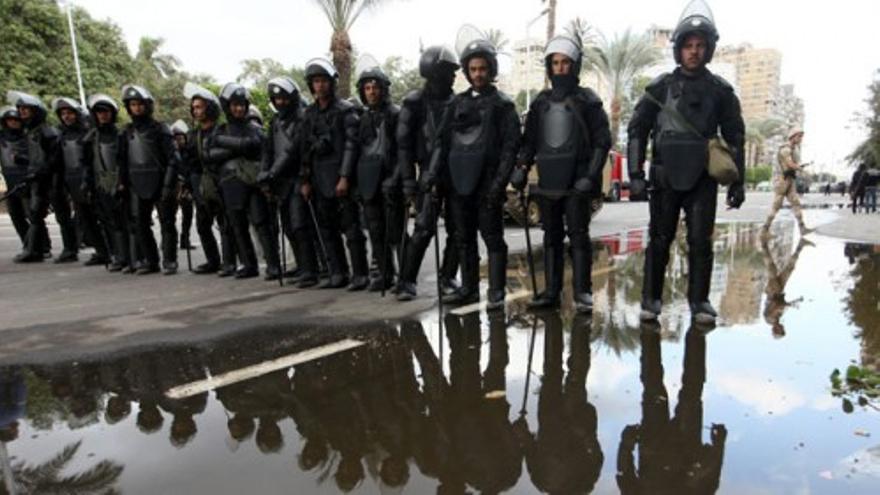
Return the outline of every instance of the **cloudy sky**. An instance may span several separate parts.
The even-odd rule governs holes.
[[[852,121],[854,113],[865,109],[866,88],[880,65],[880,55],[874,35],[880,15],[880,3],[875,0],[839,0],[835,2],[797,2],[778,0],[710,0],[724,45],[749,42],[755,46],[776,48],[783,53],[782,83],[795,83],[796,93],[805,100],[806,116],[805,161],[815,160],[818,168],[843,173],[842,159],[867,133]],[[171,0],[73,0],[97,18],[110,18],[122,28],[133,51],[142,35],[165,37],[166,51],[180,57],[187,71],[211,74],[219,81],[232,80],[239,72],[242,59],[271,57],[287,65],[303,63],[328,51],[330,32],[327,22],[312,0],[207,0],[193,1]],[[457,28],[466,21],[482,28],[500,28],[512,41],[526,36],[526,24],[545,8],[540,0],[392,0],[380,11],[365,13],[352,29],[352,39],[358,50],[376,55],[380,59],[397,54],[413,61],[417,58],[419,42],[453,44]],[[605,2],[578,0],[559,0],[558,26],[579,15],[608,36],[629,28],[642,30],[653,24],[673,26],[686,2],[681,0],[616,0]],[[540,35],[547,27],[541,20],[532,27],[532,35]]]

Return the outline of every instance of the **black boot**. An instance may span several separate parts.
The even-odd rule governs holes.
[[[297,288],[308,288],[318,284],[317,266],[318,264],[314,243],[309,230],[299,230],[295,235],[297,242],[294,244],[296,261],[301,272],[297,282]]]
[[[405,245],[402,265],[397,287],[397,300],[402,301],[409,301],[414,299],[417,295],[416,286],[416,280],[419,268],[424,257],[425,252],[430,242],[430,237],[426,236],[418,236],[414,235]]]
[[[580,313],[590,313],[593,309],[593,303],[591,291],[591,268],[592,262],[590,249],[573,248],[571,252],[573,277],[572,275],[573,295],[576,311]]]
[[[351,282],[348,288],[349,291],[360,291],[366,289],[369,284],[369,268],[367,259],[366,245],[364,239],[348,241],[349,254],[351,259],[352,271],[352,275]]]
[[[260,242],[266,264],[266,270],[264,280],[269,281],[277,280],[281,275],[281,270],[277,240],[275,236],[271,235],[271,230],[266,226],[258,228],[259,238]]]
[[[442,296],[442,301],[444,304],[457,305],[464,305],[479,302],[479,258],[476,244],[469,245],[459,250],[460,256],[460,266],[462,282],[461,287],[455,292],[451,294]]]
[[[318,286],[323,289],[335,289],[345,287],[349,284],[349,270],[344,247],[340,239],[328,242],[330,235],[324,235],[326,246],[328,253],[328,278]]]
[[[489,288],[487,294],[487,310],[494,310],[503,309],[505,300],[506,290],[505,292],[507,268],[507,252],[488,252],[489,276]]]
[[[563,261],[564,263],[562,247],[548,247],[544,247],[544,264],[545,290],[538,294],[537,298],[532,300],[527,306],[531,309],[551,309],[560,307],[560,297],[562,286],[564,272]]]

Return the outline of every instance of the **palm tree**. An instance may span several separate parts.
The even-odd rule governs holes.
[[[503,52],[506,47],[509,43],[509,40],[500,29],[488,29],[485,33],[487,41],[493,44],[499,53]]]
[[[588,47],[594,45],[596,41],[596,32],[592,25],[581,17],[576,17],[567,24],[564,30],[567,35],[579,41],[582,47]]]
[[[181,66],[181,62],[176,56],[159,52],[164,42],[164,38],[141,37],[139,44],[139,48],[135,60],[145,68],[151,69],[158,72],[159,75],[164,78],[170,77],[178,72]]]
[[[785,123],[779,119],[771,118],[761,120],[751,121],[746,125],[745,146],[746,144],[746,166],[755,166],[760,163],[764,154],[764,148],[766,141],[778,135],[783,129]]]
[[[60,494],[74,493],[83,495],[92,494],[108,494],[119,493],[115,485],[124,468],[120,465],[113,462],[104,460],[84,472],[70,475],[61,475],[80,448],[81,440],[67,446],[53,458],[38,466],[30,466],[20,462],[12,466],[13,475],[18,493],[29,494]]]
[[[621,35],[617,35],[610,41],[599,33],[596,45],[585,48],[586,64],[595,68],[608,88],[611,104],[611,118],[612,146],[616,147],[620,127],[622,103],[627,85],[631,83],[640,72],[658,62],[662,56],[659,49],[654,45],[653,41],[647,34],[637,35],[628,29]]]
[[[333,32],[331,36],[330,50],[334,64],[339,73],[338,93],[340,97],[347,98],[350,94],[352,65],[352,53],[353,49],[350,37],[349,31],[362,12],[368,8],[376,8],[380,5],[387,2],[387,0],[314,0],[318,7],[323,11],[329,22]]]

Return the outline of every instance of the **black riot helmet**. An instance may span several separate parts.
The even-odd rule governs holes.
[[[551,65],[552,55],[557,54],[562,54],[569,58],[572,62],[571,74],[577,78],[581,71],[583,55],[580,43],[574,38],[564,35],[558,35],[551,39],[547,44],[544,51],[545,69],[548,78],[552,76],[552,69]]]
[[[289,101],[288,107],[295,107],[299,105],[301,100],[301,92],[299,87],[290,77],[277,77],[270,80],[267,85],[267,91],[272,109],[279,113],[282,109],[275,108],[273,97],[280,96],[286,97]]]
[[[115,122],[119,111],[118,104],[108,95],[99,93],[90,96],[87,101],[87,106],[90,113],[94,117],[95,112],[100,109],[106,109],[110,111],[112,115],[112,121]]]
[[[230,111],[230,104],[234,102],[243,103],[248,109],[250,106],[250,95],[246,88],[240,84],[236,83],[227,83],[221,90],[219,98],[222,108],[228,119],[231,118]]]
[[[33,95],[19,91],[7,91],[7,98],[8,102],[18,108],[23,107],[31,107],[35,114],[27,125],[32,126],[44,122],[47,114],[47,110],[41,99]]]
[[[60,97],[54,99],[52,102],[52,107],[53,111],[60,120],[61,118],[61,111],[64,109],[69,109],[73,111],[77,114],[77,120],[82,122],[85,117],[85,111],[77,101],[68,97]]]
[[[305,76],[310,92],[314,93],[312,86],[312,79],[317,76],[324,76],[330,79],[334,92],[338,81],[339,73],[333,64],[328,59],[318,57],[320,58],[314,58],[307,62],[305,69]]]
[[[122,87],[122,95],[121,99],[127,111],[130,113],[129,106],[129,102],[135,100],[139,100],[143,102],[147,108],[146,112],[146,116],[151,116],[154,109],[154,98],[148,90],[140,86],[128,84]]]
[[[490,72],[489,76],[490,82],[494,82],[498,73],[497,48],[491,42],[485,39],[476,39],[467,44],[460,52],[460,64],[469,83],[470,77],[468,71],[468,64],[471,59],[476,58],[484,58],[488,63]]]
[[[691,0],[682,13],[678,23],[672,35],[674,60],[677,64],[681,64],[681,49],[688,36],[698,34],[705,37],[707,48],[705,64],[711,63],[719,36],[711,10],[704,0]]]
[[[454,79],[454,72],[460,68],[457,58],[452,50],[446,46],[436,45],[427,48],[421,53],[419,64],[419,71],[421,76],[426,79],[431,80],[442,78]]]
[[[181,135],[185,135],[189,132],[189,128],[186,123],[182,120],[176,120],[170,127],[173,136]]]
[[[381,68],[377,60],[370,55],[364,55],[358,60],[357,69],[357,78],[356,85],[361,103],[367,106],[367,102],[364,88],[367,82],[373,81],[378,82],[382,89],[382,101],[387,102],[390,96],[391,81]]]
[[[220,118],[221,106],[220,101],[214,93],[206,88],[197,84],[188,81],[184,86],[184,95],[190,102],[190,114],[192,117],[192,100],[199,99],[206,103],[206,117],[212,121],[216,121]]]
[[[20,116],[16,107],[9,105],[11,106],[6,106],[0,107],[0,128],[6,129],[6,123],[7,119],[11,119],[20,120]]]

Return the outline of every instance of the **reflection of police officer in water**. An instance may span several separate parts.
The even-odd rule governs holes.
[[[693,0],[684,11],[673,35],[673,49],[677,67],[672,73],[663,74],[650,83],[635,108],[628,130],[628,164],[631,180],[631,195],[640,196],[646,188],[642,166],[646,157],[647,139],[651,136],[653,153],[650,170],[650,240],[645,259],[641,320],[656,320],[661,312],[664,282],[671,244],[675,238],[681,211],[685,212],[688,250],[688,300],[693,318],[705,324],[716,319],[718,314],[708,301],[713,263],[712,237],[715,223],[718,183],[707,171],[707,140],[721,135],[733,151],[740,179],[727,189],[727,206],[739,209],[745,198],[743,183],[744,161],[743,148],[745,128],[738,99],[732,86],[722,78],[711,73],[705,66],[711,61],[719,36],[710,10],[702,0]]]
[[[0,442],[7,443],[18,438],[18,419],[24,416],[27,396],[27,389],[21,369],[17,367],[2,367],[0,371]]]
[[[554,494],[591,493],[600,474],[604,458],[597,436],[598,421],[595,407],[588,402],[586,382],[590,366],[590,322],[588,317],[577,315],[572,326],[567,375],[563,371],[563,351],[564,345],[563,324],[558,311],[544,316],[544,368],[538,406],[538,430],[534,436],[525,431],[525,455],[527,465],[533,484],[543,492]],[[515,423],[518,430],[529,428],[524,417]]]
[[[682,382],[674,417],[670,417],[668,394],[663,379],[663,369],[659,328],[644,325],[641,336],[641,379],[643,386],[641,423],[627,426],[622,433],[618,451],[617,482],[622,494],[712,494],[718,490],[727,431],[723,424],[712,424],[709,444],[702,443],[703,417],[702,391],[705,380],[706,337],[703,329],[692,326],[686,334]],[[638,459],[634,456],[638,446]]]
[[[785,336],[785,328],[780,321],[786,309],[802,301],[803,297],[790,301],[786,301],[785,294],[785,287],[796,266],[799,255],[804,247],[814,244],[802,237],[794,253],[788,261],[780,267],[775,262],[766,237],[762,237],[761,243],[763,256],[769,277],[765,288],[766,301],[763,315],[766,322],[771,325],[774,337],[780,338]]]

